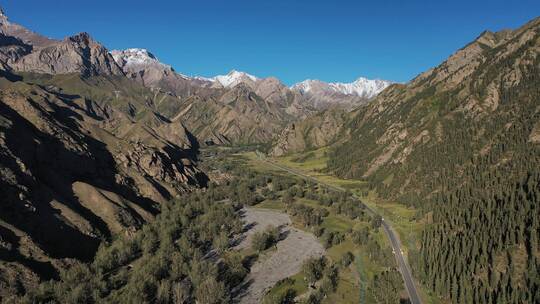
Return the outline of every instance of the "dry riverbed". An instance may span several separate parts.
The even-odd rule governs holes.
[[[272,210],[253,208],[243,209],[243,219],[247,230],[244,234],[243,239],[235,248],[239,250],[251,246],[251,240],[254,233],[258,231],[263,231],[269,226],[281,227],[280,231],[283,236],[277,244],[275,249],[271,249],[269,253],[261,256],[253,265],[247,277],[244,290],[237,297],[238,302],[244,304],[261,303],[265,293],[279,281],[300,272],[302,263],[309,258],[322,256],[325,252],[324,248],[318,241],[314,235],[298,229],[294,228],[288,215],[284,213]]]

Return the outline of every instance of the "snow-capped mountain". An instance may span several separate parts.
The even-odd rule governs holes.
[[[226,75],[218,75],[214,77],[209,78],[201,77],[196,77],[194,78],[202,81],[206,81],[219,84],[226,88],[230,88],[235,86],[241,83],[251,84],[256,82],[260,79],[256,77],[247,73],[233,70]]]
[[[173,92],[179,96],[188,95],[192,92],[191,87],[198,84],[191,78],[177,72],[170,66],[159,61],[157,57],[147,50],[140,48],[132,48],[124,50],[114,50],[110,52],[117,64],[122,69],[126,76],[146,86],[159,88],[169,92]]]
[[[393,82],[378,79],[372,80],[361,77],[351,83],[329,83],[318,80],[313,80],[309,79],[291,86],[291,90],[300,94],[311,104],[317,108],[322,109],[337,105],[348,108],[352,108],[368,101],[373,98]]]
[[[130,70],[138,70],[142,68],[146,68],[151,67],[163,70],[174,71],[172,67],[159,61],[152,53],[145,49],[139,48],[131,48],[124,50],[114,50],[110,52],[115,60],[122,68]],[[185,75],[179,74],[181,77],[188,78]]]
[[[375,97],[379,93],[391,84],[392,82],[378,79],[372,80],[362,77],[351,83],[328,83],[318,80],[306,80],[292,86],[291,89],[299,92],[302,94],[328,94],[337,93],[347,95],[352,95],[368,99]]]
[[[126,65],[134,65],[149,64],[156,63],[165,66],[164,64],[160,63],[156,57],[146,49],[136,48],[132,48],[124,50],[115,50],[111,51],[111,53],[117,62],[124,61]]]
[[[134,72],[151,67],[155,69],[166,70],[171,72],[175,71],[172,67],[159,61],[157,57],[147,50],[140,48],[131,48],[124,50],[115,50],[111,51],[111,54],[117,63],[123,68]],[[175,72],[177,74],[183,78],[193,80],[202,85],[210,85],[214,84],[227,88],[233,87],[240,83],[252,83],[257,82],[259,78],[244,72],[233,70],[226,75],[218,75],[210,78],[198,76],[191,77]]]
[[[191,77],[175,72],[171,66],[161,63],[149,50],[138,48],[133,48],[120,51],[116,50],[111,52],[114,59],[126,75],[148,86],[155,86],[178,93],[192,92],[194,88],[222,88],[231,89],[242,83],[264,99],[278,103],[291,99],[296,100],[300,107],[326,108],[335,105],[339,105],[352,108],[371,99],[392,83],[384,80],[371,80],[361,77],[351,83],[328,83],[317,80],[306,80],[296,84],[289,88],[275,78],[259,78],[245,72],[234,70],[225,75],[219,75],[212,77],[205,77],[197,76]]]

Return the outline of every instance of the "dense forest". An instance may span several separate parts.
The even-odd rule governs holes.
[[[60,280],[45,282],[36,290],[31,290],[24,296],[11,299],[13,303],[99,303],[106,302],[117,303],[140,302],[169,303],[189,303],[196,299],[202,303],[221,303],[230,297],[231,284],[243,279],[246,271],[234,256],[223,259],[223,263],[215,263],[220,256],[221,251],[212,249],[212,245],[218,249],[223,242],[227,246],[229,236],[240,231],[242,226],[233,204],[226,202],[216,203],[216,196],[224,194],[218,191],[208,191],[189,194],[162,206],[161,214],[153,221],[132,235],[120,236],[111,243],[102,245],[91,264],[76,263],[60,273]]]
[[[411,253],[410,260],[418,278],[442,297],[451,299],[455,303],[540,303],[540,248],[538,243],[540,210],[540,147],[536,138],[540,119],[540,58],[534,50],[539,40],[537,20],[528,25],[533,31],[525,41],[525,30],[520,31],[508,44],[527,41],[505,53],[507,44],[492,48],[484,46],[482,61],[472,74],[450,89],[430,84],[437,74],[413,82],[414,94],[404,96],[397,107],[382,112],[383,120],[369,120],[369,108],[360,109],[351,123],[352,139],[330,151],[329,168],[339,175],[364,179],[370,182],[373,190],[381,197],[416,207],[419,211],[418,218],[426,217],[431,221],[425,228],[417,251]],[[381,121],[389,123],[400,121],[403,131],[392,133],[397,137],[406,137],[407,133],[418,134],[413,140],[404,140],[406,148],[400,153],[394,152],[393,156],[396,160],[369,172],[370,162],[386,148],[375,144],[393,125],[379,130]],[[510,82],[511,75],[517,74],[521,77],[518,81]],[[497,94],[497,104],[487,104]],[[406,88],[396,88],[397,95],[405,92]],[[471,101],[486,102],[480,105]]]

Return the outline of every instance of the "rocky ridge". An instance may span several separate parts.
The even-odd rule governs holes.
[[[395,166],[409,166],[418,160],[415,155],[426,153],[432,157],[443,156],[439,154],[430,155],[427,151],[443,145],[450,150],[449,141],[459,133],[464,137],[461,141],[470,155],[485,155],[502,140],[499,135],[509,131],[510,126],[528,128],[525,123],[535,116],[539,108],[534,96],[537,92],[536,79],[540,50],[540,19],[536,18],[522,27],[512,31],[507,30],[496,33],[484,32],[476,39],[452,55],[440,65],[421,74],[407,84],[396,84],[385,90],[366,106],[353,111],[346,127],[351,131],[350,140],[336,147],[334,158],[330,163],[332,168],[344,176],[363,178],[387,176],[391,172],[401,172]],[[409,172],[410,176],[398,178],[394,175],[395,187],[404,191],[408,187],[420,187],[417,183],[427,182],[428,177],[414,172]],[[360,165],[352,167],[337,160],[346,155]],[[532,136],[530,131],[525,133],[527,140]],[[417,164],[418,171],[425,172]],[[461,130],[470,130],[463,135]],[[408,180],[406,184],[400,182]]]

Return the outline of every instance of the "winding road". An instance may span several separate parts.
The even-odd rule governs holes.
[[[405,287],[409,296],[410,303],[415,304],[421,304],[422,302],[419,296],[408,264],[402,253],[400,240],[395,231],[389,223],[382,218],[382,222],[381,224],[390,241],[396,261],[403,278]],[[303,173],[269,160],[261,153],[257,151],[256,153],[259,159],[260,160],[276,168],[287,172],[324,186],[335,191],[344,192],[345,190],[339,187],[323,182]],[[378,215],[378,213],[368,206],[362,203],[371,215]],[[354,195],[357,199],[362,200]]]

